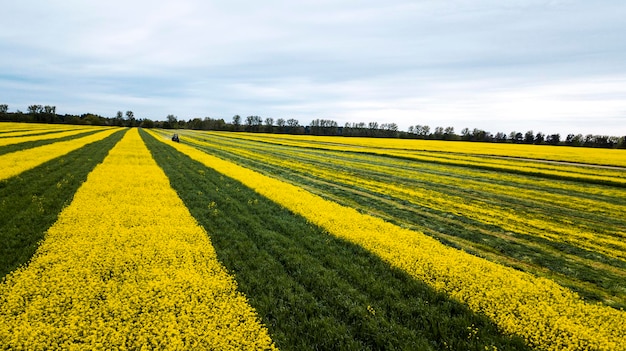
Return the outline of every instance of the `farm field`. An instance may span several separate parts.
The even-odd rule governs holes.
[[[33,348],[267,349],[300,350],[304,349],[529,350],[626,350],[626,183],[626,155],[623,151],[465,143],[179,131],[181,144],[169,141],[172,131],[113,128],[80,128],[0,123],[0,267],[4,278],[0,287],[0,349]],[[5,137],[19,141],[2,144]]]

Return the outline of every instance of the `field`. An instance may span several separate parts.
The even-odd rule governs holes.
[[[172,131],[1,123],[0,132],[0,268],[3,279],[0,289],[0,349],[86,348],[91,349],[303,349],[520,350],[626,350],[626,151],[527,145],[205,132],[179,130],[181,143],[170,142]]]

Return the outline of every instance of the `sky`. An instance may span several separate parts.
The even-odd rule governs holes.
[[[171,114],[186,120],[198,117],[224,118],[229,123],[234,115],[298,119],[303,126],[318,118],[335,120],[341,125],[361,122],[396,123],[402,131],[413,125],[453,127],[458,134],[465,127],[493,132],[530,131],[547,133],[626,136],[626,1],[404,0],[281,1],[213,0],[105,0],[4,0],[0,25],[0,103],[9,105],[9,111],[26,111],[29,104],[53,105],[60,114],[93,113],[113,118],[117,111],[133,111],[136,117],[162,121]]]

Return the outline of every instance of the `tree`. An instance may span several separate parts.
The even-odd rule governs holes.
[[[314,119],[310,124],[308,128],[311,135],[338,135],[338,124],[336,121],[324,119]]]
[[[461,139],[467,141],[471,140],[472,136],[472,135],[469,128],[465,127],[467,128],[463,128],[461,132]]]
[[[269,117],[265,119],[265,131],[269,133],[271,133],[273,130],[274,119]]]
[[[44,111],[42,105],[31,105],[29,106],[28,107],[28,113],[31,114],[38,114]]]
[[[480,129],[476,128],[474,128],[472,132],[472,141],[486,142],[492,140],[491,134],[490,133]]]
[[[8,105],[6,104],[0,104],[0,118],[5,119],[7,119]]]
[[[167,125],[163,127],[166,128],[177,129],[179,126],[177,117],[171,114],[170,114],[166,117],[166,121]]]
[[[381,124],[376,135],[377,136],[390,137],[397,137],[399,136],[398,131],[398,127],[396,123],[385,123]]]
[[[124,116],[122,111],[117,111],[116,116],[114,121],[114,125],[117,126],[122,126],[124,125],[124,121],[123,116]]]
[[[300,126],[299,121],[293,118],[286,120],[287,128],[287,133],[296,134],[300,134],[304,133],[304,128]]]
[[[141,121],[140,126],[143,128],[154,128],[155,124],[154,121],[151,120],[146,118]]]
[[[444,128],[439,126],[437,127],[436,127],[434,131],[433,136],[436,139],[442,139],[443,137],[444,132]]]
[[[524,140],[525,143],[530,144],[534,142],[534,132],[531,130],[530,130],[525,133]]]
[[[133,127],[135,123],[135,119],[134,114],[133,112],[129,110],[130,111],[126,111],[127,122],[127,126],[129,127]]]
[[[560,142],[560,134],[556,133],[558,134],[552,134],[547,136],[546,138],[546,142],[551,145],[558,145]]]
[[[247,116],[246,119],[246,129],[247,131],[251,131],[258,132],[262,124],[262,120],[261,117],[257,116]]]
[[[446,127],[444,131],[444,139],[447,140],[452,140],[456,139],[456,135],[454,132],[454,127],[448,126],[450,127]]]
[[[496,132],[495,138],[497,142],[506,142],[507,138],[507,136],[506,134],[502,132],[498,132],[497,134]]]
[[[247,116],[245,120],[246,126],[246,130],[250,130],[253,124],[253,120],[254,116]]]
[[[56,106],[53,106],[47,105],[45,106],[44,106],[43,110],[45,114],[56,114]]]
[[[544,134],[542,132],[538,132],[535,137],[534,143],[540,145],[538,144],[542,144],[544,142],[545,138]]]
[[[239,130],[239,126],[241,125],[241,117],[238,115],[234,115],[232,119],[232,123],[235,131]]]

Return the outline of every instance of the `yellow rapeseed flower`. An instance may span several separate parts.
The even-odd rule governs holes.
[[[531,345],[543,350],[626,350],[626,313],[600,304],[588,304],[581,300],[578,295],[550,280],[541,278],[500,265],[447,246],[424,234],[402,228],[372,216],[361,214],[356,210],[324,199],[298,187],[261,174],[208,154],[185,144],[170,143],[179,151],[227,176],[237,180],[266,197],[323,228],[331,234],[358,244],[395,266],[404,270],[413,276],[465,303],[474,311],[487,315],[505,332],[521,336]]]
[[[62,138],[86,132],[92,130],[98,130],[93,127],[88,128],[82,127],[84,128],[75,128],[69,131],[61,131],[39,135],[28,135],[16,137],[8,138],[0,138],[0,146],[4,146],[26,142],[33,141],[46,140]],[[98,129],[102,129],[102,127],[98,127]]]
[[[0,180],[6,179],[38,166],[55,158],[65,155],[86,145],[104,139],[120,129],[105,129],[103,131],[80,138],[41,146],[33,148],[0,155]]]
[[[199,226],[170,185],[167,177],[154,161],[136,129],[131,129],[92,172],[76,193],[71,204],[62,211],[57,222],[47,231],[45,238],[29,264],[10,274],[0,286],[0,349],[144,349],[148,350],[161,349],[268,350],[275,349],[267,331],[246,299],[238,290],[234,279],[219,262],[206,232]]]

